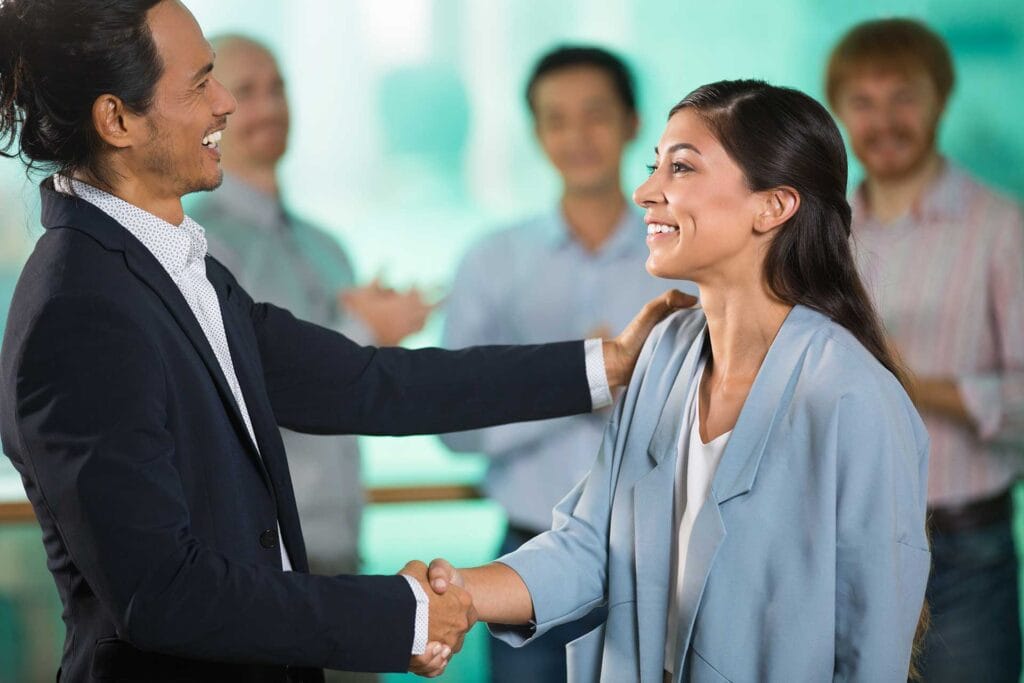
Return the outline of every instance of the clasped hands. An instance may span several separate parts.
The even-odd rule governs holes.
[[[436,677],[443,673],[452,655],[460,651],[466,634],[478,619],[472,596],[466,587],[465,578],[447,561],[435,558],[429,567],[420,561],[410,561],[399,573],[419,581],[429,600],[428,642],[424,654],[411,657],[409,671],[425,677]],[[697,298],[675,290],[671,290],[648,302],[617,338],[603,341],[603,352],[608,383],[611,387],[624,386],[628,383],[644,343],[654,326],[675,310],[695,306]],[[518,616],[524,620],[532,613],[532,605],[525,585],[517,577],[516,584],[520,589],[521,598],[516,602],[522,614]],[[599,336],[604,337],[608,333],[602,330]]]
[[[436,559],[428,566],[417,560],[408,562],[399,573],[418,580],[429,598],[428,642],[424,654],[411,656],[409,671],[418,675],[430,678],[436,677],[443,673],[452,655],[460,651],[466,634],[477,621],[477,613],[470,595],[457,571],[446,560]]]

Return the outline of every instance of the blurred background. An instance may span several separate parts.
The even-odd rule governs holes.
[[[548,209],[558,198],[560,183],[535,144],[523,95],[524,82],[535,59],[547,49],[564,42],[597,43],[624,56],[637,73],[642,129],[626,160],[624,186],[632,189],[643,177],[669,107],[698,84],[725,78],[756,77],[802,89],[821,99],[824,62],[832,45],[849,26],[866,18],[901,15],[924,19],[949,42],[956,60],[958,82],[942,129],[940,146],[953,159],[1019,201],[1024,199],[1024,129],[1019,122],[1024,103],[1024,6],[1020,0],[909,0],[905,2],[790,0],[762,3],[679,0],[288,0],[186,0],[208,36],[227,31],[247,33],[263,41],[277,53],[288,84],[293,126],[283,177],[285,200],[295,213],[331,230],[352,255],[360,281],[379,275],[389,286],[421,286],[443,294],[466,247],[481,235],[512,220]],[[0,682],[53,680],[63,639],[58,603],[35,523],[12,516],[0,526]],[[503,512],[489,501],[470,499],[428,502],[385,502],[369,505],[364,518],[361,552],[367,573],[394,573],[409,559],[442,555],[459,564],[492,560],[502,531]],[[363,475],[367,488],[434,486],[473,487],[485,467],[480,457],[450,454],[435,437],[363,439]],[[0,162],[0,324],[5,317],[16,276],[39,231],[36,188],[16,161]],[[454,659],[444,680],[486,681],[485,634],[480,626],[471,633],[465,654]],[[21,484],[6,459],[0,459],[0,500],[14,504],[23,499]],[[411,346],[438,344],[443,308],[407,344]],[[456,499],[467,489],[452,488]]]

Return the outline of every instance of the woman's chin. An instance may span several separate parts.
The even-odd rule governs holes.
[[[661,262],[652,256],[647,259],[645,266],[648,273],[653,276],[661,279],[678,280],[683,280],[688,279],[678,266],[674,268],[667,264]]]

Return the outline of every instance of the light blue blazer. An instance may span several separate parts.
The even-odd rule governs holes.
[[[848,331],[808,308],[796,306],[783,324],[756,378],[719,464],[708,500],[697,515],[688,551],[675,681],[708,682],[905,681],[930,565],[925,523],[928,440],[924,427],[902,387]],[[706,335],[704,314],[696,310],[676,313],[658,327],[645,346],[633,378],[606,431],[599,457],[589,475],[555,508],[553,529],[499,560],[514,569],[528,586],[535,608],[536,632],[492,625],[495,635],[514,645],[527,643],[555,626],[577,619],[603,603],[609,607],[606,623],[567,646],[571,682],[662,683],[669,594],[677,444],[688,390],[693,382]]]

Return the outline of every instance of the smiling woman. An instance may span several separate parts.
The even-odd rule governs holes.
[[[452,583],[470,591],[479,614],[496,636],[514,645],[529,644],[551,629],[607,603],[608,621],[568,647],[570,679],[578,681],[906,680],[921,619],[929,561],[924,519],[928,438],[900,380],[899,366],[882,341],[879,324],[856,273],[849,246],[850,209],[845,199],[846,157],[838,131],[825,109],[804,93],[755,81],[724,81],[697,88],[672,109],[650,177],[634,192],[649,225],[647,269],[658,277],[690,279],[700,286],[702,309],[677,313],[649,338],[633,379],[606,432],[592,472],[555,508],[553,529],[486,567],[458,570],[439,559],[428,570],[436,591]]]

